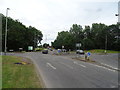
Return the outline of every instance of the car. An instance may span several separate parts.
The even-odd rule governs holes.
[[[76,50],[76,54],[84,54],[86,53],[82,50]]]
[[[48,49],[45,49],[43,50],[42,51],[43,54],[48,54]]]
[[[62,52],[66,52],[67,50],[66,49],[62,49]]]

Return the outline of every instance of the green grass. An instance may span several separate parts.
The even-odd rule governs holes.
[[[101,49],[95,49],[93,50],[85,50],[85,52],[98,53],[104,53],[105,50]],[[107,50],[105,51],[108,53],[120,53],[120,51]]]
[[[44,48],[35,48],[35,51],[40,51],[44,50]]]
[[[2,70],[3,68],[2,73],[2,88],[42,88],[41,85],[41,84],[38,77],[34,66],[30,60],[28,58],[27,61],[28,62],[31,64],[19,65],[13,63],[20,62],[23,60],[26,60],[26,58],[19,57],[15,56],[3,56],[2,59]]]

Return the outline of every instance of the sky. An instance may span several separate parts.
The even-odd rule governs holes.
[[[120,0],[0,0],[0,13],[6,15],[6,8],[10,8],[10,10],[8,12],[8,16],[14,19],[15,21],[16,19],[18,20],[28,27],[28,26],[32,26],[36,28],[41,31],[42,31],[43,35],[42,45],[44,43],[48,43],[50,44],[56,39],[58,32],[65,31],[69,31],[73,24],[77,24],[82,25],[83,29],[85,25],[92,25],[92,23],[103,23],[107,25],[116,24],[118,20],[116,16],[114,15],[118,13],[118,1]]]

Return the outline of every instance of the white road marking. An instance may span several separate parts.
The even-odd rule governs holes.
[[[86,66],[78,63],[74,61],[73,63],[81,66],[85,68],[86,68]]]
[[[117,88],[117,86],[113,86],[112,84],[111,88]]]
[[[72,69],[74,68],[72,67],[71,66],[64,63],[60,62],[62,64]]]
[[[46,63],[47,65],[54,69],[56,69],[54,66],[49,63]]]
[[[115,72],[117,70],[113,70],[102,66],[92,64],[88,63],[91,65],[102,68],[107,69],[107,70]]]
[[[102,64],[109,67],[114,69],[117,70],[119,69],[114,67],[113,67],[107,64],[101,63]]]

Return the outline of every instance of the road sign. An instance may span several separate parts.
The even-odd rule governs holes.
[[[28,50],[33,50],[33,46],[28,46]]]
[[[76,43],[76,47],[81,47],[81,43]]]
[[[86,54],[89,56],[92,54],[89,52]]]

